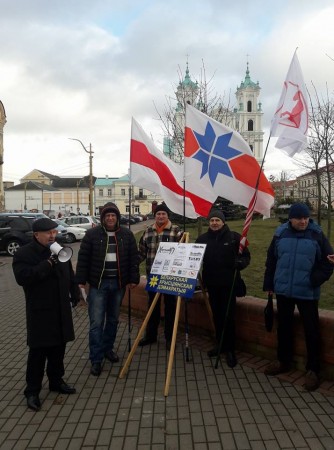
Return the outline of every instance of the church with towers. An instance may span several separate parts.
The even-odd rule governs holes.
[[[208,100],[207,87],[205,82],[198,82],[191,79],[189,68],[187,63],[185,75],[183,80],[179,82],[175,93],[177,103],[174,112],[170,114],[167,118],[169,122],[168,133],[164,138],[163,150],[166,155],[177,162],[182,160],[183,137],[185,122],[185,108],[187,103],[190,104],[219,122],[239,132],[248,144],[256,159],[261,164],[263,156],[263,139],[264,133],[262,127],[262,105],[260,101],[260,89],[259,82],[252,81],[250,74],[248,61],[247,63],[245,78],[236,89],[235,96],[235,105],[231,107],[224,105],[222,100],[217,97]]]

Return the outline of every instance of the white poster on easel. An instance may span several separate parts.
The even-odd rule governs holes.
[[[196,286],[197,276],[201,266],[206,246],[205,244],[185,243],[161,242],[158,248],[145,289],[149,291],[158,292],[185,297],[192,297]]]

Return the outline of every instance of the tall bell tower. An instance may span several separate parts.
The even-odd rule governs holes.
[[[258,82],[253,82],[250,77],[249,66],[247,61],[247,66],[245,79],[236,90],[237,106],[236,111],[237,121],[236,128],[249,145],[257,161],[261,164],[263,157],[263,137],[264,133],[262,129],[262,118],[263,114],[262,109],[262,104],[258,101],[261,89]]]
[[[3,167],[4,157],[3,138],[3,129],[6,122],[6,116],[4,107],[1,101],[0,102],[0,211],[4,211],[4,196],[3,175]]]

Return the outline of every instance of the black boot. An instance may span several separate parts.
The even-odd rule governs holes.
[[[28,408],[34,411],[39,411],[41,407],[41,405],[39,397],[37,394],[32,394],[34,395],[28,395],[27,398],[27,404]]]
[[[157,342],[157,338],[155,337],[156,338],[149,337],[145,337],[140,340],[138,345],[142,347],[145,346],[150,345]]]
[[[231,368],[234,368],[237,364],[237,359],[235,354],[234,351],[230,351],[226,353],[226,361],[227,365]]]

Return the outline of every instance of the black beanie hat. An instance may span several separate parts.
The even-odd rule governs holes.
[[[57,228],[58,224],[49,218],[45,217],[46,218],[41,218],[34,221],[32,227],[33,232],[48,231]]]
[[[112,202],[109,202],[105,204],[102,210],[100,215],[101,221],[102,224],[104,217],[107,213],[114,213],[117,215],[118,221],[119,223],[120,217],[120,212],[116,204]]]
[[[224,223],[225,221],[225,216],[223,212],[223,211],[216,209],[212,210],[211,210],[208,216],[208,220],[209,220],[214,217],[221,219]]]
[[[157,205],[157,206],[154,212],[154,216],[157,212],[162,211],[166,212],[169,217],[170,213],[170,212],[166,205],[162,203],[163,204]]]
[[[310,216],[310,211],[308,207],[305,203],[295,203],[291,205],[289,212],[289,219],[294,218],[300,219],[301,218],[309,218]]]

